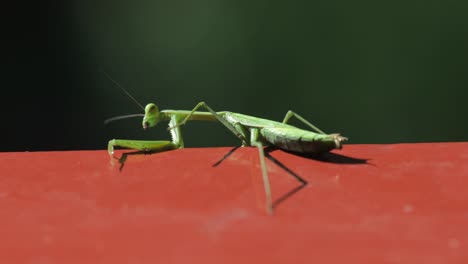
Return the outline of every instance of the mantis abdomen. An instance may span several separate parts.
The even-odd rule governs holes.
[[[275,146],[284,150],[294,152],[316,154],[326,152],[336,148],[341,148],[341,144],[337,146],[336,142],[335,135],[320,134],[296,128],[278,127],[265,127],[260,130],[260,133],[266,141]]]

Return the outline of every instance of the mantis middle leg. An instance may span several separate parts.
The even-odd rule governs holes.
[[[263,145],[259,139],[259,129],[257,128],[252,128],[251,131],[251,137],[250,141],[251,145],[257,147],[259,152],[259,156],[262,172],[263,181],[264,185],[266,200],[266,209],[269,214],[273,214],[273,205],[271,192],[271,188],[269,178],[265,161],[265,156],[264,152]]]
[[[269,214],[272,214],[273,210],[273,204],[272,200],[270,183],[268,175],[265,161],[265,157],[262,143],[259,139],[260,135],[258,128],[254,128],[250,129],[250,143],[247,139],[247,129],[241,124],[237,123],[233,125],[230,123],[206,104],[205,102],[199,102],[194,108],[190,113],[190,114],[186,116],[184,120],[177,125],[169,128],[169,129],[173,129],[185,124],[189,120],[191,115],[197,110],[201,107],[203,107],[209,111],[215,118],[225,126],[239,138],[242,140],[242,145],[247,145],[254,146],[258,148],[261,166],[266,199],[266,209]]]
[[[167,129],[171,130],[183,125],[187,122],[194,113],[196,111],[201,107],[205,108],[206,109],[221,123],[226,127],[235,135],[242,141],[242,145],[248,145],[246,137],[246,135],[243,130],[239,129],[236,129],[236,127],[230,123],[219,114],[216,112],[204,102],[199,102],[188,115],[187,115],[183,121],[174,126],[171,126]]]

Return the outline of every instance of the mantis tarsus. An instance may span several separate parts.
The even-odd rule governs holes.
[[[108,119],[107,122],[128,117],[143,116],[142,126],[145,129],[156,126],[160,121],[168,121],[169,125],[168,129],[172,137],[172,141],[150,141],[115,139],[110,140],[108,144],[108,152],[113,157],[115,146],[145,151],[164,151],[183,148],[184,144],[180,127],[184,125],[190,120],[213,121],[217,121],[222,124],[241,140],[243,146],[250,146],[257,147],[259,154],[266,198],[266,206],[267,212],[271,214],[273,211],[273,205],[270,184],[265,161],[264,146],[273,146],[288,151],[307,154],[318,154],[327,152],[333,149],[341,149],[342,143],[348,139],[338,134],[326,134],[315,126],[299,115],[292,111],[287,112],[282,122],[278,122],[246,115],[226,111],[216,112],[204,102],[200,102],[191,111],[179,110],[161,110],[153,103],[147,104],[144,109],[145,115],[141,114],[124,116]],[[293,116],[317,132],[300,129],[291,125],[287,124],[291,117]],[[142,108],[144,108],[122,87],[118,86],[122,89]],[[207,112],[196,111],[200,108],[205,108]]]

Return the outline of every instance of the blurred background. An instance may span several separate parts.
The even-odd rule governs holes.
[[[216,110],[227,110],[281,121],[288,109],[296,111],[326,132],[339,132],[350,138],[350,143],[375,143],[468,141],[468,124],[464,121],[468,114],[468,30],[467,1],[440,0],[428,1],[274,1],[210,0],[188,1],[129,1],[82,0],[78,1],[45,1],[12,8],[11,17],[4,16],[4,59],[2,69],[2,122],[0,151],[104,149],[111,138],[169,140],[165,125],[143,132],[140,119],[127,119],[104,126],[103,121],[112,116],[142,112],[140,108],[134,103],[102,73],[102,68],[143,104],[154,102],[162,109],[192,109],[196,103],[203,100]],[[218,123],[191,122],[183,128],[186,147],[239,145],[239,141]]]

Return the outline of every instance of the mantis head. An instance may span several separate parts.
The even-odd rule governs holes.
[[[160,120],[160,112],[158,106],[153,103],[148,103],[145,108],[145,112],[144,117],[142,123],[143,128],[146,129],[150,127],[156,126],[157,124]]]

